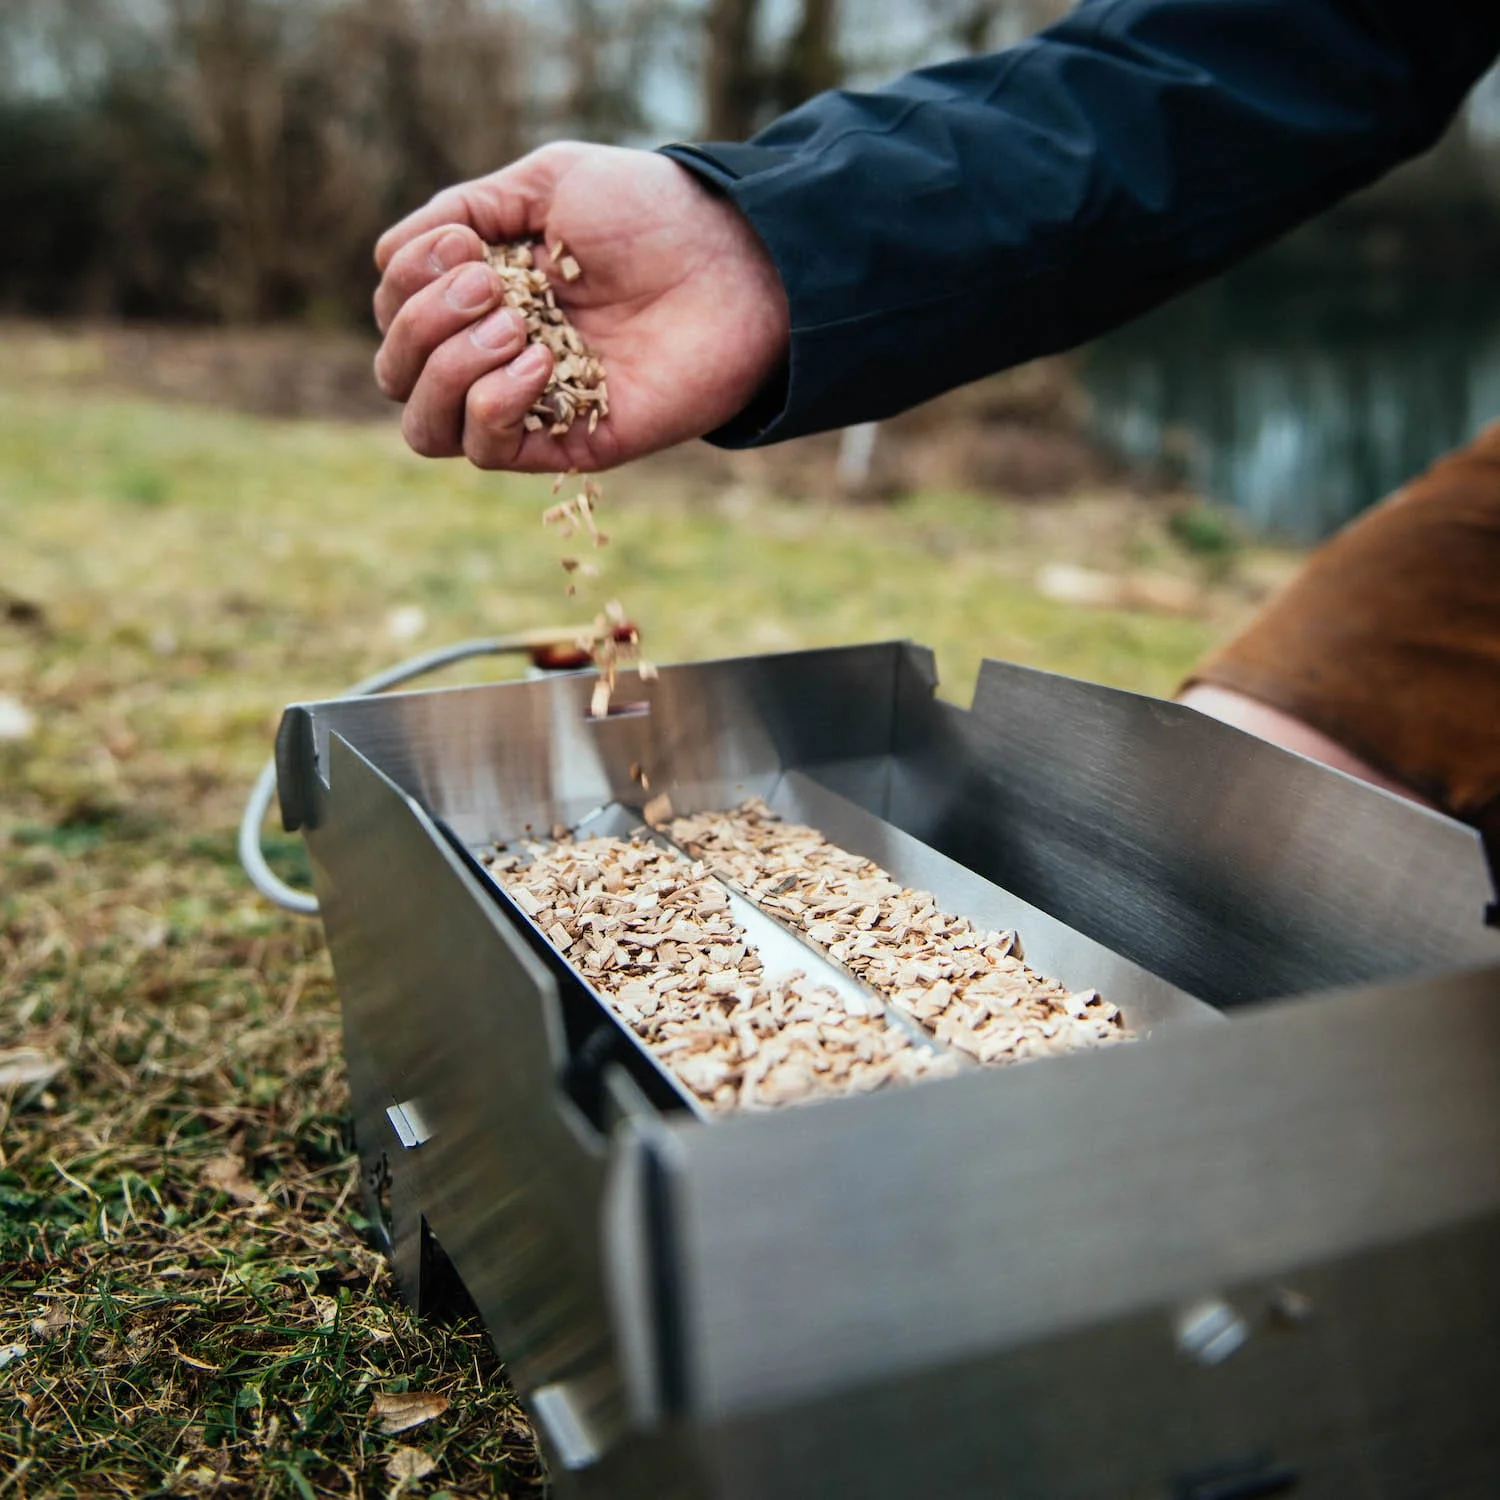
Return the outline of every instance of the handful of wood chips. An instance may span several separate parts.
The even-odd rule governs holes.
[[[523,420],[528,432],[546,429],[555,437],[567,433],[575,420],[586,420],[591,435],[610,409],[603,365],[592,353],[556,301],[549,276],[538,267],[531,243],[517,242],[486,247],[486,261],[502,280],[504,302],[522,315],[530,342],[543,344],[553,354],[554,366],[546,388]],[[578,280],[583,271],[560,240],[549,251],[558,274],[568,283]]]

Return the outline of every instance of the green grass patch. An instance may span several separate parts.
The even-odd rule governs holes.
[[[857,508],[706,484],[666,461],[608,477],[602,522],[613,538],[596,595],[566,599],[559,541],[539,524],[549,483],[422,461],[403,451],[393,427],[271,422],[54,387],[0,371],[0,599],[26,603],[0,617],[0,686],[36,716],[35,734],[4,746],[0,806],[0,1051],[42,1060],[36,1077],[0,1095],[0,1346],[18,1349],[0,1371],[0,1474],[15,1496],[199,1494],[297,1496],[388,1494],[395,1450],[417,1445],[437,1462],[423,1492],[524,1497],[541,1491],[531,1434],[478,1328],[417,1325],[362,1237],[332,976],[319,931],[256,900],[234,861],[234,825],[285,702],[326,695],[408,653],[462,637],[587,618],[612,595],[626,602],[657,662],[906,636],[934,647],[947,694],[966,701],[981,657],[1000,656],[1149,692],[1165,692],[1245,606],[1226,592],[1197,617],[1080,610],[1042,598],[1033,581],[1050,560],[1127,570],[1139,559],[1191,572],[1220,545],[1136,498],[1085,495],[1054,505],[937,493]],[[429,1390],[450,1402],[441,1419],[391,1439],[369,1422],[375,1392]],[[309,878],[300,841],[268,830],[272,868],[298,885]],[[518,665],[489,660],[449,674],[449,682],[508,676]]]

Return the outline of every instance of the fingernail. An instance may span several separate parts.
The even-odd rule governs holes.
[[[517,313],[508,307],[499,309],[473,327],[470,336],[477,347],[488,351],[500,350],[517,341],[523,333],[523,324]]]
[[[494,299],[496,277],[487,267],[476,263],[458,274],[448,288],[445,299],[453,309],[462,313],[475,313],[487,307]]]
[[[550,356],[544,345],[532,344],[506,367],[510,376],[520,381],[531,380],[542,374],[549,364]]]
[[[470,242],[466,236],[457,232],[450,232],[439,239],[430,251],[429,260],[433,270],[439,273],[452,269],[471,257],[470,252]]]

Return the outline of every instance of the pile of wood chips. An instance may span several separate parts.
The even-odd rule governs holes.
[[[1076,992],[1027,968],[1015,932],[984,932],[965,918],[941,912],[933,895],[904,888],[874,862],[836,847],[811,827],[782,821],[760,799],[752,799],[736,809],[675,819],[666,828],[672,840],[770,913],[791,926],[940,1041],[983,1063],[1010,1062],[1123,1040],[1127,1035],[1118,1009],[1091,989]]]
[[[781,822],[757,800],[729,812],[676,819],[665,830],[693,859],[644,838],[561,839],[497,857],[490,866],[506,891],[684,1086],[712,1112],[773,1106],[953,1073],[962,1052],[981,1062],[1009,1062],[1125,1037],[1118,1012],[1091,990],[1077,995],[1025,968],[1014,934],[985,933],[938,910],[932,896],[902,889],[874,864],[832,846],[813,830]],[[743,927],[733,917],[724,882],[738,888],[857,975],[878,998],[863,1003],[798,974],[769,982]],[[890,1002],[952,1051],[936,1051],[888,1020],[878,1000]]]
[[[704,866],[642,838],[601,837],[537,847],[529,864],[519,855],[501,855],[491,867],[510,895],[676,1077],[712,1111],[772,1106],[823,1095],[869,1091],[884,1084],[953,1071],[954,1060],[917,1044],[872,1007],[858,1010],[834,990],[795,976],[769,982],[743,928],[733,917],[725,890]]]
[[[894,1082],[953,1071],[955,1060],[918,1044],[871,1006],[859,1009],[831,988],[794,975],[769,983],[744,929],[733,917],[724,887],[703,865],[641,838],[598,837],[529,848],[530,863],[520,854],[499,855],[490,866],[508,893],[674,1075],[706,1106],[714,1111],[772,1106],[823,1095],[864,1092]]]

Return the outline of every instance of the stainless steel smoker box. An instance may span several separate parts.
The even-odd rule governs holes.
[[[364,1183],[406,1293],[420,1305],[451,1266],[474,1301],[535,1420],[560,1494],[659,1497],[1017,1497],[1496,1496],[1500,1475],[1500,935],[1483,924],[1490,887],[1478,839],[1464,827],[1174,705],[988,661],[968,711],[938,700],[930,653],[895,643],[665,668],[631,712],[589,719],[590,675],[300,705],[286,711],[277,747],[283,821],[305,834],[338,978]],[[1136,1044],[782,1110],[705,1119],[507,898],[481,861],[491,842],[628,820],[638,763],[681,813],[763,796],[970,916],[1018,928],[1035,966],[1104,990],[1143,1036]]]

